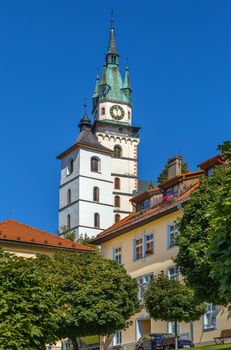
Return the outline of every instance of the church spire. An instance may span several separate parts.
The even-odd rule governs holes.
[[[110,31],[109,40],[108,51],[106,57],[106,64],[109,65],[107,64],[119,65],[119,55],[116,48],[115,34],[114,19],[113,12],[112,10],[111,19]]]
[[[87,129],[91,129],[91,122],[87,114],[87,110],[86,97],[84,100],[84,112],[83,116],[80,120],[80,122],[78,126],[79,126],[80,130],[80,132]]]

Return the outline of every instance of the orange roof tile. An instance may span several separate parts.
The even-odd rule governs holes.
[[[150,197],[153,192],[161,191],[159,187],[155,187],[155,188],[150,189],[138,194],[130,199],[130,201],[136,203],[140,201]]]
[[[43,231],[24,224],[14,220],[7,220],[0,223],[0,242],[17,242],[46,247],[49,248],[62,249],[60,250],[83,251],[91,252],[95,250],[90,247],[81,244],[75,243],[73,241],[56,236]]]
[[[177,210],[177,205],[182,204],[188,201],[190,194],[196,190],[199,186],[199,181],[188,189],[178,197],[176,197],[171,201],[162,201],[153,207],[146,210],[140,214],[135,212],[130,214],[126,217],[112,226],[98,234],[96,238],[92,242],[95,244],[99,244],[102,242],[109,240],[114,237],[115,234],[118,235],[129,231],[133,226],[137,227],[142,225],[144,221],[153,219],[156,217],[162,216],[166,214],[170,211],[174,211]]]
[[[178,183],[181,178],[189,177],[198,177],[204,173],[204,170],[199,170],[192,172],[188,171],[188,172],[177,175],[174,177],[167,180],[160,184],[159,183],[159,187],[165,189],[170,187]]]
[[[198,167],[199,167],[204,170],[208,169],[209,168],[213,167],[220,164],[224,164],[225,162],[225,161],[221,154],[219,154],[199,164]]]

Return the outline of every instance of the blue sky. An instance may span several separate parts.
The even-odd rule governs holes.
[[[155,180],[167,158],[180,151],[188,161],[191,169],[195,170],[197,164],[215,154],[217,145],[230,137],[231,93],[231,2],[227,0],[148,0],[139,1],[129,0],[68,1],[54,0],[9,0],[0,2],[0,114],[1,126],[0,221],[9,217],[54,233],[58,226],[58,193],[60,165],[55,156],[73,144],[78,133],[78,122],[83,112],[83,98],[87,97],[89,114],[97,67],[102,71],[103,60],[107,47],[109,31],[110,13],[114,7],[117,45],[119,50],[122,71],[128,56],[132,82],[134,99],[133,110],[134,124],[142,127],[139,154],[139,177]]]

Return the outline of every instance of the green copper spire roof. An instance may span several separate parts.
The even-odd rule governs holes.
[[[125,78],[123,82],[120,71],[119,64],[119,55],[117,50],[115,38],[115,34],[114,19],[112,14],[110,29],[108,51],[106,55],[101,80],[96,82],[96,87],[93,96],[93,114],[98,103],[102,101],[109,101],[117,103],[125,103],[131,105],[132,103],[132,90],[131,88],[128,67],[126,67]]]

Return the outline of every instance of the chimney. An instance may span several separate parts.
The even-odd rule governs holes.
[[[177,156],[168,159],[168,179],[170,179],[176,176],[177,175],[181,174],[182,157],[181,155],[177,155]]]

